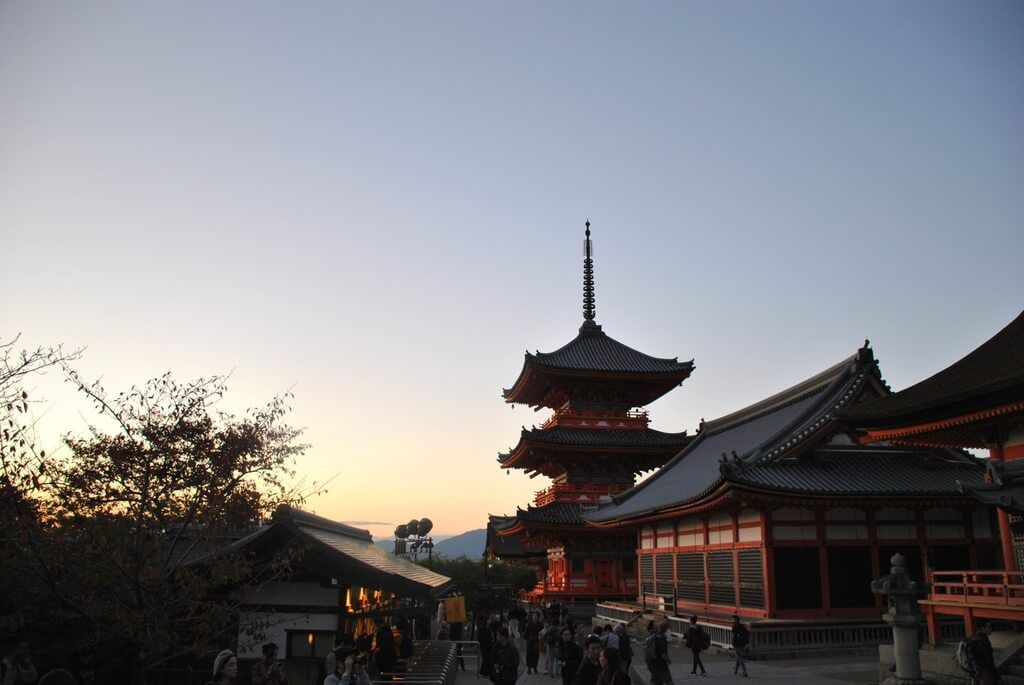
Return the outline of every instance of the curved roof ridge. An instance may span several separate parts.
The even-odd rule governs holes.
[[[842,372],[856,364],[859,358],[859,353],[855,353],[821,372],[771,396],[726,415],[705,423],[701,433],[708,432],[714,434],[750,421],[799,401],[824,389],[833,384],[842,376]]]
[[[337,533],[372,542],[372,535],[368,530],[358,528],[339,522],[287,505],[282,505],[273,513],[272,520],[276,521],[286,519],[296,524],[317,528],[330,532]]]
[[[754,454],[763,455],[766,449],[779,443],[831,406],[838,391],[849,387],[851,378],[858,378],[854,373],[860,365],[874,364],[874,357],[866,347],[855,354],[801,382],[752,405],[714,421],[710,431],[707,422],[690,444],[649,477],[631,488],[613,497],[614,507],[626,506],[633,497],[653,486],[658,487],[662,479],[690,456],[701,450],[704,444],[736,430],[740,433],[751,430],[744,425],[778,412],[784,421],[778,428],[766,426],[757,430],[765,430],[764,438],[756,433],[744,439],[759,438],[746,449],[739,447],[744,438],[734,438],[732,443],[714,446],[715,454],[697,454],[700,476],[708,479],[698,491],[678,500],[684,502],[705,494],[723,481],[718,468],[718,449],[738,449],[746,455]],[[826,411],[821,418],[803,431],[792,442],[796,444],[819,429],[829,415]],[[608,521],[612,518],[591,515],[587,518],[597,521]],[[634,516],[642,510],[627,512],[626,516]],[[801,402],[810,402],[805,407]]]

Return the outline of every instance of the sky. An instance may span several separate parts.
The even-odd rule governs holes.
[[[295,395],[291,418],[311,447],[295,466],[309,482],[335,480],[305,505],[325,517],[364,522],[379,537],[410,518],[430,517],[441,535],[485,526],[487,513],[512,513],[548,483],[499,470],[495,457],[547,414],[504,404],[500,392],[517,378],[525,349],[550,351],[573,339],[582,320],[582,230],[589,217],[594,239],[598,323],[617,340],[655,356],[696,360],[692,378],[649,407],[655,429],[685,431],[788,387],[851,354],[870,337],[885,379],[898,391],[964,356],[1020,313],[1024,297],[1024,4],[1017,2],[458,2],[1,3],[0,24],[0,335],[25,344],[86,347],[78,371],[118,391],[169,370],[182,379],[231,372],[227,405],[242,410],[290,389]],[[34,408],[50,441],[83,430],[90,414],[55,374],[33,380]]]

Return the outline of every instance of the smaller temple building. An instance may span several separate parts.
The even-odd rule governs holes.
[[[727,623],[733,612],[751,619],[860,620],[877,622],[882,600],[870,591],[870,581],[888,571],[888,561],[897,551],[908,557],[911,575],[921,578],[924,568],[984,568],[999,563],[1000,547],[994,516],[961,488],[983,483],[984,465],[964,451],[942,447],[906,447],[890,444],[863,445],[837,414],[847,407],[890,394],[867,344],[850,357],[780,393],[719,419],[703,423],[690,444],[646,481],[614,497],[612,504],[584,514],[590,528],[634,533],[640,581],[638,598],[645,608],[683,615],[698,614]]]
[[[270,523],[217,553],[245,555],[264,578],[268,569],[279,563],[284,552],[289,566],[280,570],[280,579],[234,590],[231,597],[239,606],[237,652],[240,661],[259,659],[262,643],[275,642],[288,664],[290,678],[302,683],[315,676],[321,677],[322,661],[343,634],[360,635],[374,633],[373,619],[432,612],[433,602],[451,586],[451,579],[394,554],[375,544],[369,532],[287,506],[277,509]]]

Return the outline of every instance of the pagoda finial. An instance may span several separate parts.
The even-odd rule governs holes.
[[[589,219],[585,222],[584,261],[584,299],[583,301],[584,325],[594,325],[596,313],[592,244],[590,237],[590,224]]]

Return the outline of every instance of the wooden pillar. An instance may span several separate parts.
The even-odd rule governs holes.
[[[923,606],[930,644],[934,645],[938,645],[942,644],[942,639],[941,628],[938,615],[930,606]],[[970,637],[969,633],[966,637]]]
[[[828,550],[825,543],[826,542],[825,527],[823,520],[824,516],[823,512],[818,511],[816,515],[817,542],[819,553],[819,572],[820,574],[822,607],[827,615],[831,615],[831,605],[828,566]]]
[[[769,520],[769,511],[761,511],[761,523],[763,559],[763,574],[765,609],[766,617],[771,618],[775,616],[777,610],[774,577],[774,551],[772,543],[771,528]]]
[[[733,571],[734,605],[734,609],[738,614],[740,607],[740,586],[738,562],[738,553],[737,546],[739,539],[739,525],[738,520],[739,512],[735,512],[731,514],[732,524],[732,538],[731,551]]]
[[[1012,529],[1008,514],[1003,508],[997,508],[997,513],[1004,568],[1006,572],[1013,572],[1017,571],[1013,538]],[[1005,457],[1003,447],[1000,445],[990,449],[990,458],[996,461],[1003,462]],[[988,477],[986,473],[986,481]]]

